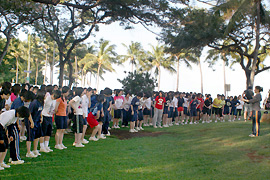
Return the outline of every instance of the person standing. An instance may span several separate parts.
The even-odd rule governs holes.
[[[157,128],[157,126],[160,128],[162,128],[161,123],[163,113],[164,105],[165,101],[166,101],[164,97],[163,98],[163,93],[164,92],[160,91],[158,96],[155,99],[154,108],[155,106],[153,121],[153,127],[156,128]]]
[[[250,100],[246,99],[243,99],[243,101],[251,104],[252,108],[252,133],[248,136],[252,137],[256,137],[259,136],[260,132],[260,118],[261,120],[260,102],[262,101],[262,97],[260,92],[264,91],[263,90],[263,88],[259,86],[256,86],[254,92],[255,92],[255,96],[251,99]]]
[[[244,115],[245,123],[247,119],[251,118],[252,114],[252,106],[249,102],[245,101],[244,110]],[[254,95],[253,91],[252,93],[252,88],[250,85],[247,90],[246,89],[242,95],[243,99],[248,100],[252,99],[252,98]]]

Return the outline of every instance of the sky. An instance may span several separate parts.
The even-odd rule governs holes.
[[[109,40],[111,43],[116,45],[116,51],[119,55],[126,53],[126,50],[122,43],[129,45],[131,41],[140,42],[145,50],[150,50],[150,44],[156,46],[158,43],[156,35],[150,32],[140,25],[134,26],[134,29],[126,30],[119,26],[119,23],[114,23],[110,25],[100,25],[100,32],[95,33],[95,37],[91,36],[85,43],[95,44],[100,39]],[[214,66],[214,70],[208,67],[208,63],[204,62],[207,55],[207,48],[205,48],[201,57],[203,76],[203,93],[213,94],[214,98],[217,94],[224,94],[224,75],[222,61],[221,61]],[[184,63],[180,63],[179,88],[179,92],[200,92],[201,88],[200,73],[198,65],[192,63],[192,68],[187,68]],[[239,64],[235,64],[232,69],[228,67],[225,68],[226,76],[226,83],[231,85],[231,90],[227,95],[241,95],[246,88],[246,80],[244,71],[241,68]],[[127,62],[119,66],[113,65],[115,72],[112,73],[108,72],[103,76],[105,80],[100,80],[99,90],[103,89],[107,87],[114,89],[122,88],[122,86],[117,79],[123,79],[126,75],[124,71],[131,71],[131,65]],[[172,74],[162,68],[161,73],[161,82],[160,89],[164,91],[176,91],[176,73]],[[266,71],[256,76],[255,81],[255,85],[259,85],[264,88],[263,97],[265,97],[270,87],[270,81],[269,79],[270,71]],[[92,78],[91,85],[92,88],[96,88],[96,82],[94,78]],[[57,84],[59,79],[55,76],[53,83]],[[160,30],[151,26],[151,30],[157,32]],[[268,58],[266,64],[270,65],[270,58]],[[57,68],[54,72],[57,73]]]

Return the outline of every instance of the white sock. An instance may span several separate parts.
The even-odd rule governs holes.
[[[49,141],[45,141],[45,147],[48,147],[49,145]]]
[[[40,149],[44,149],[44,143],[40,143]]]

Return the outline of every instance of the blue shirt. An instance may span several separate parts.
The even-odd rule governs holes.
[[[34,121],[35,125],[39,125],[38,124],[40,121],[41,117],[41,113],[43,109],[43,107],[39,101],[35,99],[33,102],[32,101],[29,107],[29,111],[30,110],[33,121]]]
[[[98,101],[97,100],[97,95],[92,95],[91,98],[91,108],[94,108]]]
[[[237,104],[239,104],[241,103],[237,100],[232,100],[231,102],[231,106],[234,110],[235,109]]]
[[[22,101],[20,97],[19,97],[15,99],[11,106],[11,109],[16,109],[20,107],[24,106],[24,102]]]
[[[105,97],[106,100],[105,101],[103,104],[103,110],[104,112],[108,112],[108,108],[110,107],[110,102],[111,102],[113,98],[111,96],[109,97]]]
[[[133,110],[134,112],[138,110],[138,106],[140,105],[140,101],[137,97],[137,96],[133,98],[131,102],[132,107],[133,105]]]
[[[103,107],[103,104],[101,103],[97,103],[95,108],[94,109],[92,113],[95,117],[96,116],[98,111],[102,112],[101,111]]]
[[[198,100],[192,100],[190,104],[190,110],[196,110],[197,108],[197,104],[198,106],[199,102]]]

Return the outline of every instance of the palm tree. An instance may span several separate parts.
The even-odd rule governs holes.
[[[99,83],[99,79],[102,73],[103,73],[106,71],[112,72],[115,71],[113,67],[112,68],[112,64],[117,63],[117,58],[116,60],[117,53],[113,50],[115,50],[115,45],[111,45],[109,44],[110,42],[106,40],[101,39],[99,42],[99,47],[96,53],[87,53],[84,58],[79,62],[81,63],[85,63],[85,69],[89,68],[90,67],[94,69],[95,66],[97,69],[97,74],[96,78],[97,78],[96,84],[96,88],[98,91]]]
[[[166,58],[164,49],[165,50],[164,46],[157,45],[155,48],[153,45],[150,45],[152,49],[152,51],[148,51],[148,57],[149,55],[148,61],[149,62],[145,64],[145,69],[147,70],[151,70],[149,69],[155,68],[155,74],[158,75],[158,92],[160,89],[161,69],[161,67],[162,67],[172,73],[176,72],[177,71],[173,68],[173,64],[174,62],[170,59],[172,58]]]
[[[121,62],[123,63],[129,60],[131,65],[131,71],[133,74],[134,70],[134,66],[135,66],[139,63],[140,65],[142,61],[145,55],[145,54],[141,45],[139,42],[134,42],[132,41],[130,45],[122,44],[127,50],[127,54],[125,55],[120,56],[121,58]]]

